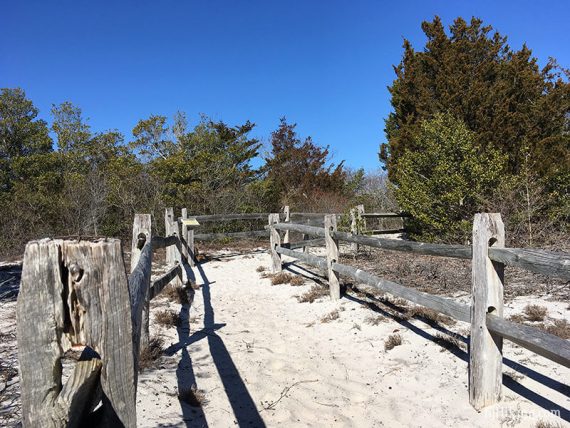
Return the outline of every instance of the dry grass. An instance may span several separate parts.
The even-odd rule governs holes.
[[[551,334],[558,336],[563,339],[570,339],[570,323],[565,319],[559,319],[554,321],[552,325],[549,325],[544,328],[545,331]]]
[[[335,320],[339,319],[340,315],[338,310],[333,310],[333,311],[321,318],[321,323],[328,323]]]
[[[400,346],[402,343],[402,338],[400,334],[391,334],[386,340],[384,344],[385,350],[387,351],[392,349],[397,346]]]
[[[438,345],[442,346],[442,352],[446,350],[460,350],[467,351],[466,346],[458,337],[454,335],[450,335],[439,333],[437,333],[434,340]]]
[[[329,295],[329,290],[326,288],[318,285],[314,285],[310,290],[300,296],[297,297],[300,303],[313,303],[318,299]]]
[[[290,284],[293,286],[301,286],[305,284],[305,280],[303,277],[299,276],[295,276],[290,280]]]
[[[175,327],[180,325],[181,320],[179,315],[177,312],[170,310],[163,310],[155,313],[154,320],[160,325],[166,327]]]
[[[379,315],[375,316],[368,316],[364,321],[365,323],[369,325],[376,326],[380,324],[381,323],[386,322],[389,320],[387,318]]]
[[[441,314],[434,310],[420,306],[410,308],[407,314],[411,317],[419,318],[431,323],[446,325],[450,326],[456,324],[456,321],[450,317]]]
[[[259,266],[256,268],[256,272],[261,273],[261,272],[265,272],[266,271],[266,267],[264,266]]]
[[[271,281],[272,285],[276,285],[290,283],[293,277],[290,273],[281,272],[272,276]]]
[[[188,293],[182,287],[171,285],[169,285],[163,289],[162,294],[170,300],[170,301],[184,305],[189,304]]]
[[[162,356],[164,341],[161,337],[155,336],[150,339],[148,346],[143,348],[140,352],[139,365],[139,371],[153,367],[158,359]]]
[[[523,324],[526,320],[526,317],[522,314],[514,314],[510,316],[509,315],[508,320],[519,323]]]
[[[528,321],[544,321],[548,311],[546,307],[538,305],[533,304],[529,304],[522,310],[525,316]]]
[[[549,421],[539,420],[536,425],[536,428],[562,428],[562,425],[558,423],[551,422]]]
[[[178,398],[192,407],[202,407],[206,403],[206,399],[205,395],[203,391],[197,389],[196,385],[193,385],[189,388],[184,388],[179,391]]]

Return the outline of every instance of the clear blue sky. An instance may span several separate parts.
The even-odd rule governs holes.
[[[392,66],[401,59],[403,38],[407,38],[420,50],[425,40],[419,24],[439,14],[447,27],[457,15],[468,19],[477,15],[509,38],[509,45],[518,49],[525,41],[543,65],[551,55],[563,66],[570,67],[570,1],[431,0],[379,1],[298,0],[280,1],[265,0],[57,1],[0,0],[0,87],[22,87],[48,121],[50,105],[68,100],[81,107],[94,130],[119,129],[129,140],[136,121],[152,114],[171,115],[178,110],[185,111],[192,125],[204,113],[233,125],[249,120],[258,124],[253,136],[266,140],[283,115],[297,124],[301,136],[311,135],[317,144],[331,146],[335,160],[345,159],[348,166],[372,170],[378,167],[377,146],[384,141],[383,124],[390,109],[388,87],[394,77]]]

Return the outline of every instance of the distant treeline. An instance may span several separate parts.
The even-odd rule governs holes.
[[[51,127],[44,121],[37,118],[38,110],[20,88],[0,90],[0,254],[20,253],[26,241],[44,236],[95,235],[129,237],[133,215],[137,212],[152,212],[161,219],[165,206],[188,207],[190,214],[205,214],[235,212],[276,212],[286,203],[296,210],[342,211],[350,204],[366,202],[370,206],[393,208],[387,198],[386,182],[380,174],[366,176],[362,170],[353,172],[331,163],[328,148],[318,146],[309,138],[301,140],[295,131],[295,126],[284,119],[270,137],[270,146],[264,154],[261,143],[250,136],[254,123],[232,126],[204,117],[190,130],[184,113],[178,113],[169,121],[166,117],[154,115],[141,121],[134,127],[130,141],[117,131],[94,133],[83,117],[81,109],[68,102],[53,106]],[[261,167],[253,168],[253,160],[262,157]]]

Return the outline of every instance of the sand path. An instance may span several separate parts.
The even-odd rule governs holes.
[[[313,303],[299,303],[295,297],[307,291],[313,283],[309,279],[304,286],[273,285],[256,271],[257,266],[270,267],[269,255],[260,252],[253,255],[223,255],[219,260],[205,263],[194,270],[199,287],[189,311],[160,297],[154,302],[152,312],[169,307],[192,319],[189,329],[161,329],[151,322],[151,330],[165,337],[168,348],[157,369],[145,371],[139,379],[138,412],[139,425],[143,427],[203,426],[218,427],[240,426],[333,427],[430,427],[451,426],[455,427],[536,426],[537,420],[550,420],[560,424],[566,423],[550,415],[545,408],[555,407],[570,408],[567,385],[570,379],[570,371],[519,348],[508,346],[505,355],[533,369],[517,380],[507,380],[502,403],[478,414],[469,404],[467,385],[467,354],[462,351],[451,353],[433,341],[437,331],[420,321],[402,324],[390,319],[373,326],[365,321],[376,314],[355,299],[345,298],[333,303],[326,298]],[[178,400],[177,391],[194,384],[204,393],[206,401],[202,407],[192,407]],[[394,332],[401,334],[404,343],[387,352],[383,341]],[[336,310],[340,318],[323,324],[320,319]],[[467,325],[458,323],[454,330],[465,330]],[[539,401],[541,406],[527,400],[524,395]],[[516,373],[506,366],[505,371]]]

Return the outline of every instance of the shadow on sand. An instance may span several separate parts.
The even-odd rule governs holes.
[[[182,356],[177,371],[177,378],[179,391],[186,390],[196,383],[196,379],[187,347],[191,344],[202,339],[207,338],[211,356],[222,383],[235,417],[235,423],[241,427],[266,427],[249,392],[223,341],[216,333],[218,329],[222,328],[227,324],[216,324],[214,310],[212,305],[210,287],[213,283],[209,281],[200,263],[196,263],[196,268],[202,280],[200,288],[202,292],[204,305],[204,328],[189,335],[188,323],[190,305],[184,305],[181,311],[182,325],[178,328],[179,342],[166,349],[164,353],[170,356],[181,350]],[[209,425],[201,408],[192,407],[180,399],[184,420],[187,427],[205,427]],[[195,295],[192,289],[190,303]]]
[[[410,322],[400,318],[392,312],[383,309],[378,303],[389,307],[397,312],[399,308],[386,302],[382,302],[371,294],[365,294],[368,301],[352,295],[345,292],[343,297],[351,301],[361,304],[382,315],[395,321],[406,328],[425,339],[441,345],[441,339],[416,326]],[[556,403],[540,395],[526,387],[508,375],[503,375],[503,385],[531,402],[556,415],[565,421],[570,423],[570,411]],[[534,370],[507,358],[503,358],[503,363],[512,369],[524,375],[545,386],[558,392],[567,397],[570,397],[570,387],[556,380],[537,372]],[[431,327],[445,334],[451,335],[469,346],[469,339],[452,332],[438,324],[430,323],[426,321]],[[469,363],[469,353],[458,347],[455,346],[447,348],[451,353],[465,362]],[[288,264],[287,269],[291,271],[311,279],[315,280],[311,271],[309,276],[304,274],[301,271],[310,272],[293,262]],[[295,267],[295,270],[290,269],[291,265]],[[324,278],[316,281],[320,281],[324,282]]]

